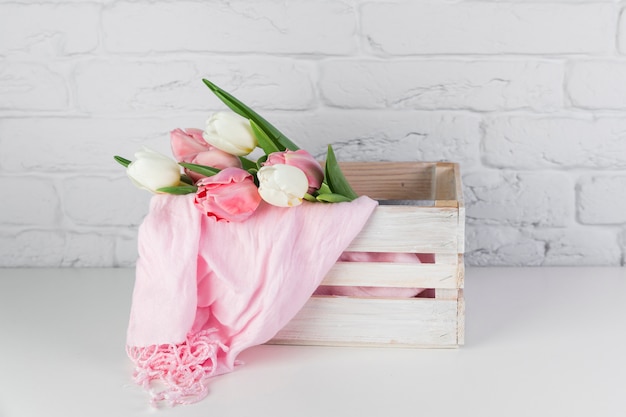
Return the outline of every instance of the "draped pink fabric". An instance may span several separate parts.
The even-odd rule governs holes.
[[[127,352],[136,365],[135,380],[151,392],[155,401],[166,401],[172,404],[194,402],[207,395],[206,378],[232,371],[239,353],[249,347],[267,342],[298,312],[345,249],[365,224],[377,203],[364,196],[352,202],[331,204],[307,203],[291,208],[279,208],[263,203],[247,221],[240,223],[228,223],[206,216],[194,206],[193,196],[155,195],[151,202],[150,211],[139,229],[139,255],[133,300],[127,336]],[[156,389],[154,382],[162,383],[163,389]]]

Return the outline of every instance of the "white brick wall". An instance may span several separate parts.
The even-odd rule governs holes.
[[[624,265],[626,257],[626,0],[454,0],[343,0],[174,1],[170,0],[65,0],[57,1],[11,0],[0,2],[0,197],[0,266],[128,266],[134,264],[137,226],[148,209],[149,195],[132,187],[111,155],[130,155],[143,144],[169,153],[168,131],[177,127],[203,127],[207,115],[223,106],[200,82],[208,77],[261,111],[301,145],[319,156],[331,142],[343,160],[450,160],[462,163],[467,207],[467,263],[478,265]]]

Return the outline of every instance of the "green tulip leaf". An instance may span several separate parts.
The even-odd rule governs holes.
[[[198,187],[189,185],[181,185],[179,186],[165,187],[157,189],[156,191],[164,193],[172,194],[177,195],[184,195],[197,192]]]
[[[318,194],[331,194],[332,192],[330,188],[325,182],[322,182],[322,183],[319,189],[318,190]]]
[[[306,192],[303,198],[303,199],[307,201],[314,202],[319,201],[314,196]]]
[[[323,202],[335,203],[340,202],[348,202],[354,200],[340,194],[332,193],[328,194],[322,194],[317,196],[317,200]]]
[[[259,127],[257,123],[250,119],[250,124],[253,132],[256,138],[259,146],[268,155],[272,153],[281,151],[280,147]]]
[[[244,170],[248,170],[252,168],[256,168],[257,166],[255,162],[248,159],[244,157],[240,156],[239,155],[239,160],[240,160],[242,164],[242,167]]]
[[[257,169],[259,169],[260,170],[263,164],[264,163],[265,163],[268,157],[268,155],[266,154],[258,158],[257,161],[256,166],[257,164]]]
[[[180,165],[189,170],[208,177],[216,174],[221,171],[219,169],[207,166],[196,164],[180,162],[179,165]]]
[[[300,149],[296,144],[289,139],[283,134],[277,130],[278,134],[275,138],[284,148],[288,150],[295,151]]]
[[[188,175],[184,174],[182,174],[180,178],[181,182],[185,183],[189,185],[193,185],[194,182],[193,181]]]
[[[332,192],[349,198],[349,201],[356,199],[358,196],[354,191],[348,182],[340,168],[331,145],[328,145],[327,157],[325,167],[325,179]]]
[[[131,161],[120,156],[116,156],[118,155],[114,156],[115,161],[116,161],[120,164],[125,167],[129,167],[127,166],[133,161]]]
[[[204,79],[202,80],[212,92],[227,106],[236,113],[255,122],[275,143],[279,143],[281,146],[281,151],[287,149],[295,151],[300,148],[296,145],[274,126],[256,112],[229,93],[223,90],[208,80]]]

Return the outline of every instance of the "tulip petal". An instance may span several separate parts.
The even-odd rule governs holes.
[[[265,201],[273,205],[281,207],[292,207],[301,204],[304,197],[308,190],[308,181],[303,171],[298,168],[292,166],[281,164],[265,166],[260,169],[257,175],[260,184],[258,192]]]

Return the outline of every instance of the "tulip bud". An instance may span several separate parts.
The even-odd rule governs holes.
[[[307,192],[309,185],[306,175],[301,169],[291,166],[283,164],[278,164],[270,166],[264,166],[258,171],[257,176],[259,183],[259,193],[264,201],[276,206],[283,207],[293,207],[301,204],[304,196]]]
[[[221,170],[230,167],[242,168],[242,164],[238,157],[228,153],[208,144],[203,138],[203,131],[192,128],[185,129],[187,130],[177,129],[173,130],[170,135],[172,151],[174,156],[177,161],[209,166]],[[206,176],[186,169],[185,172],[194,182]]]
[[[253,151],[257,145],[257,141],[250,125],[249,120],[232,112],[218,112],[213,115],[207,120],[206,129],[203,134],[203,138],[211,145],[223,151],[233,155],[241,156],[246,155]]]
[[[159,188],[175,186],[179,185],[180,181],[180,167],[175,161],[162,154],[148,148],[144,149],[135,153],[136,160],[128,165],[126,172],[133,184],[139,188],[147,190],[151,192],[156,193]]]
[[[308,192],[312,194],[315,191],[319,189],[324,178],[324,172],[321,166],[310,153],[304,150],[288,151],[271,153],[263,165],[266,166],[270,166],[280,164],[290,165],[300,169],[305,173],[309,185]]]
[[[230,167],[223,170],[213,176],[201,179],[198,183],[198,189],[195,200],[196,205],[205,213],[210,217],[214,217],[217,221],[238,222],[242,222],[251,216],[260,204],[261,198],[251,175],[246,171],[239,168]]]
[[[199,153],[207,150],[210,146],[203,138],[203,130],[192,128],[182,129],[178,128],[170,132],[170,140],[172,152],[175,159],[180,162],[189,162]]]

